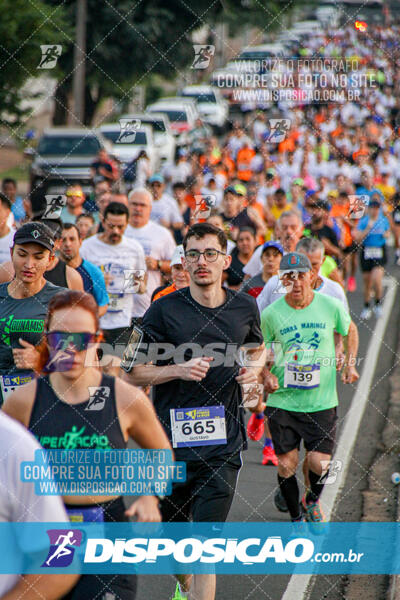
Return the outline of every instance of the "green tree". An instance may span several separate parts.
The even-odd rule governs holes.
[[[130,0],[119,0],[115,2],[100,0],[87,0],[88,10],[86,53],[85,124],[90,124],[96,107],[101,100],[111,96],[119,100],[129,100],[132,87],[145,83],[149,75],[160,75],[167,79],[175,80],[191,64],[193,57],[191,34],[206,24],[212,27],[219,21],[227,19],[232,26],[242,26],[246,22],[262,25],[266,32],[281,25],[281,20],[275,16],[284,12],[279,1],[242,0],[243,5],[237,0],[218,0],[212,3],[208,0],[198,0],[194,3],[183,0],[144,0],[137,2]],[[64,76],[57,86],[55,124],[66,123],[68,99],[72,91],[74,39],[72,35],[59,61]],[[65,0],[63,4],[69,30],[75,26],[76,0]],[[52,6],[58,5],[59,0],[46,0]],[[303,0],[294,0],[294,6]],[[250,8],[246,2],[253,2]]]
[[[12,126],[17,130],[22,123],[28,112],[22,110],[20,105],[22,98],[21,88],[29,77],[35,77],[45,72],[37,69],[42,56],[40,45],[47,44],[59,44],[65,47],[66,33],[60,34],[58,28],[64,23],[64,9],[60,6],[50,7],[40,0],[1,0],[0,5],[0,123],[4,126]],[[56,67],[51,73],[60,76],[62,72]]]

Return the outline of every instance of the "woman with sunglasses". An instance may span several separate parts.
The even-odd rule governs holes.
[[[45,325],[45,337],[39,348],[41,360],[41,371],[48,373],[11,394],[4,406],[5,412],[22,423],[36,436],[43,447],[50,449],[125,449],[130,437],[142,448],[170,449],[170,444],[148,398],[138,389],[118,378],[103,374],[97,366],[97,349],[100,341],[98,309],[92,296],[84,292],[65,290],[55,295],[49,304]],[[142,496],[126,511],[121,496],[64,496],[67,511],[73,521],[122,522],[133,516],[139,521],[161,521],[161,516],[158,507],[158,499],[154,496]],[[107,590],[123,600],[132,600],[135,596],[136,583],[135,576],[84,575],[68,598],[74,600],[101,597]],[[90,398],[89,390],[97,390]],[[97,409],[93,410],[93,400],[97,403]]]

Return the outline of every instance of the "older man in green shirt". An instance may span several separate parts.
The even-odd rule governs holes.
[[[314,291],[311,286],[311,266],[308,256],[291,251],[282,258],[280,266],[280,275],[283,284],[288,290],[287,294],[263,310],[261,317],[261,327],[266,343],[273,343],[274,365],[267,371],[264,383],[268,396],[266,409],[275,450],[278,457],[278,480],[281,491],[286,501],[292,521],[305,520],[319,522],[325,520],[319,502],[323,486],[324,465],[329,464],[334,446],[337,420],[336,411],[338,400],[336,385],[336,368],[334,332],[340,333],[344,338],[346,354],[342,375],[343,383],[354,383],[359,376],[354,366],[358,348],[358,333],[355,325],[340,301]],[[303,510],[299,510],[299,490],[295,473],[298,465],[298,452],[302,438],[308,454],[310,485],[311,489],[303,496],[301,504]]]

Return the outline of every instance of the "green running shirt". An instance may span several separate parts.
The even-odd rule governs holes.
[[[314,297],[310,305],[303,309],[295,309],[289,306],[284,296],[261,311],[261,328],[267,348],[273,342],[275,361],[271,371],[278,379],[280,388],[268,396],[267,405],[287,410],[301,412],[315,412],[335,407],[338,403],[336,384],[334,330],[343,335],[347,335],[351,319],[339,300],[314,291]],[[317,387],[284,387],[285,377],[285,368],[289,384],[298,386],[315,385]],[[312,373],[311,383],[307,384],[307,378],[311,378]]]

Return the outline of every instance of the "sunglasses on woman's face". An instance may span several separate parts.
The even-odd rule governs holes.
[[[94,343],[97,339],[98,335],[96,333],[86,332],[74,332],[74,333],[59,331],[51,331],[46,334],[47,342],[50,349],[59,350],[74,350],[78,352],[86,350],[90,343]]]

